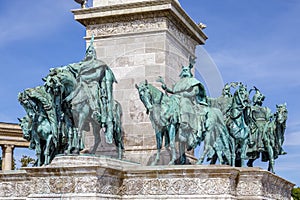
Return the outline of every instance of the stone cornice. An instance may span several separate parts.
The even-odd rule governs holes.
[[[121,21],[122,22],[140,18],[141,19],[145,18],[166,17],[173,21],[178,26],[187,33],[191,37],[200,44],[204,44],[207,37],[198,26],[185,12],[178,3],[173,0],[155,0],[151,1],[134,3],[123,4],[110,6],[95,7],[91,8],[83,9],[72,10],[75,16],[75,19],[85,26],[93,25],[98,24],[109,23]]]
[[[6,123],[0,122],[0,135],[13,136],[21,136],[22,138],[22,131],[21,127],[17,124],[10,123]]]
[[[15,146],[27,147],[29,146],[29,142],[24,139],[23,140],[23,135],[21,127],[17,124],[10,123],[6,123],[0,122],[0,144],[3,145],[7,145],[11,144]]]

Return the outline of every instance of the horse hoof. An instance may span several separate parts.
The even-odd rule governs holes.
[[[75,155],[79,155],[79,151],[80,150],[76,149],[72,151],[72,154]]]
[[[90,153],[89,149],[84,149],[80,151],[80,154],[89,154]]]
[[[158,162],[156,159],[155,161],[154,161],[149,165],[152,166],[156,166]]]
[[[175,165],[175,161],[171,161],[167,164],[170,165]]]
[[[71,155],[70,150],[65,150],[64,153],[64,155],[70,155],[70,153]]]
[[[199,161],[195,164],[198,165],[202,165],[202,163],[203,162]]]

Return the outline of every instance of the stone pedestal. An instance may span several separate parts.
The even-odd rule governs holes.
[[[146,165],[156,149],[155,135],[145,109],[139,98],[135,85],[146,79],[151,83],[158,85],[155,80],[161,75],[166,81],[167,85],[171,86],[179,77],[182,65],[188,65],[188,60],[190,56],[194,57],[196,45],[200,44],[204,44],[207,37],[198,26],[185,12],[176,0],[96,0],[92,8],[73,10],[75,19],[86,27],[86,38],[88,43],[93,34],[95,37],[94,46],[95,46],[98,58],[106,62],[112,69],[118,81],[114,88],[114,98],[121,103],[123,110],[123,119],[125,151],[125,158]],[[98,149],[98,154],[111,154],[116,148],[103,144]]]
[[[188,165],[182,166],[142,166],[133,162],[122,161],[106,157],[78,156],[67,156],[63,157],[56,157],[50,165],[46,167],[24,168],[23,170],[11,172],[0,172],[0,199],[20,199],[33,200],[50,199],[54,200],[65,199],[91,200],[94,199],[154,199],[223,199],[272,200],[277,199],[290,200],[293,184],[277,176],[259,168],[237,168],[217,165],[213,166]]]

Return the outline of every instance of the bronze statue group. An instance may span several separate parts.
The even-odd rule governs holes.
[[[110,144],[114,141],[117,148],[118,156],[120,159],[124,150],[122,139],[122,123],[121,125],[122,110],[120,104],[114,100],[112,95],[113,85],[116,81],[114,74],[108,66],[103,62],[97,59],[95,50],[93,46],[93,37],[91,43],[86,52],[85,58],[82,61],[64,66],[50,69],[50,73],[43,79],[44,85],[33,88],[26,89],[17,96],[20,103],[24,108],[26,112],[26,116],[19,120],[23,133],[24,138],[30,141],[30,148],[35,150],[37,158],[36,166],[48,165],[54,157],[59,154],[78,154],[82,152],[94,154],[100,143],[100,131],[104,129],[106,142]],[[86,149],[84,145],[84,131],[92,131],[94,136],[94,144],[92,149]]]
[[[162,83],[161,87],[164,92],[145,81],[136,86],[141,100],[146,108],[155,131],[157,146],[157,153],[152,165],[156,165],[159,161],[164,138],[166,148],[171,148],[171,155],[170,164],[184,164],[187,162],[185,152],[188,150],[194,149],[199,145],[203,145],[203,151],[198,160],[197,164],[202,164],[206,158],[213,165],[219,159],[219,163],[239,167],[245,166],[245,161],[248,160],[247,166],[252,167],[255,160],[261,157],[262,161],[269,162],[268,170],[274,173],[274,161],[280,155],[286,154],[282,148],[287,117],[287,111],[286,104],[276,105],[277,109],[275,113],[271,113],[269,108],[262,106],[265,96],[255,87],[248,91],[246,86],[242,83],[233,82],[225,85],[221,96],[217,98],[211,98],[207,97],[204,87],[198,80],[193,77],[191,70],[194,64],[194,60],[190,60],[190,65],[182,67],[180,79],[172,88],[168,88],[161,77],[156,81]],[[178,151],[176,148],[176,142],[178,142]],[[179,153],[179,158],[177,158],[177,150]],[[232,95],[231,89],[235,89]],[[252,94],[252,101],[249,99]]]
[[[256,87],[248,91],[245,85],[241,83],[234,83],[226,84],[220,98],[211,98],[207,97],[204,86],[192,75],[191,70],[194,64],[194,60],[190,60],[190,66],[183,66],[180,75],[180,79],[172,88],[168,88],[161,76],[157,81],[161,83],[161,90],[145,81],[136,86],[141,100],[146,108],[155,131],[157,146],[157,153],[152,165],[156,165],[160,159],[160,155],[164,140],[165,146],[171,150],[171,158],[169,164],[187,164],[185,152],[203,144],[203,152],[199,158],[197,164],[202,164],[206,158],[212,164],[218,163],[234,166],[245,166],[244,161],[248,160],[247,165],[252,167],[255,160],[261,157],[263,162],[269,161],[269,171],[274,172],[274,160],[285,153],[282,148],[287,117],[287,109],[285,104],[278,105],[276,113],[271,113],[270,109],[262,106],[265,97]],[[27,89],[18,94],[18,100],[27,113],[20,121],[24,138],[30,141],[30,148],[35,150],[37,157],[36,166],[48,165],[57,154],[78,154],[82,152],[95,154],[100,143],[100,134],[102,129],[107,143],[115,143],[119,159],[121,159],[124,148],[122,137],[123,132],[121,119],[122,115],[121,105],[113,97],[113,84],[117,82],[111,69],[103,62],[97,59],[92,37],[90,45],[86,51],[85,57],[82,61],[64,66],[50,69],[50,73],[43,79],[44,85]],[[94,144],[91,149],[86,149],[84,143],[84,131],[91,131],[94,136]],[[251,102],[250,95],[253,90],[255,93]],[[234,94],[231,93],[231,89],[235,89]]]

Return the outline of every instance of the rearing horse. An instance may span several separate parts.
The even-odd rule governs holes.
[[[56,138],[55,139],[54,132],[56,127],[51,121],[49,118],[49,113],[55,114],[48,110],[48,114],[44,109],[46,107],[51,105],[52,103],[43,86],[42,86],[31,89],[28,89],[23,92],[19,94],[19,100],[21,104],[25,109],[27,111],[27,115],[21,119],[19,119],[21,128],[23,132],[23,136],[26,140],[30,141],[30,148],[35,149],[36,154],[37,158],[36,166],[48,165],[54,157],[57,150]]]
[[[250,130],[246,123],[247,112],[250,105],[249,92],[248,94],[247,88],[243,85],[241,84],[237,90],[235,92],[233,97],[232,104],[228,112],[228,119],[226,120],[226,124],[229,131],[229,133],[233,138],[234,145],[233,155],[236,159],[235,158],[236,161],[235,166],[240,167],[240,166],[244,166],[244,161],[247,157],[246,156],[246,151],[248,143],[248,139]],[[240,149],[240,152],[236,152],[237,149]]]
[[[171,160],[168,164],[175,164],[176,156],[175,142],[175,138],[177,130],[178,122],[178,105],[179,103],[177,99],[171,96],[171,98],[150,84],[146,81],[139,85],[135,85],[139,93],[140,98],[147,110],[147,114],[149,114],[150,120],[155,131],[156,137],[157,148],[157,152],[155,160],[150,165],[155,165],[159,162],[162,145],[163,136],[165,136],[165,146],[170,145],[171,149]]]

